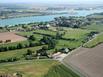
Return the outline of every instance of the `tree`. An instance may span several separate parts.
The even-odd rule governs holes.
[[[48,46],[43,46],[42,49],[44,50],[48,50]]]
[[[56,39],[61,39],[62,38],[62,34],[58,32],[56,34]]]
[[[10,46],[9,45],[8,50],[15,50],[17,48],[14,46]]]
[[[16,75],[18,77],[22,77],[22,74],[19,72],[17,72]]]
[[[50,49],[55,48],[57,42],[56,41],[56,40],[51,37],[43,36],[43,37],[40,41],[41,43],[48,44],[48,48]]]
[[[4,47],[4,51],[8,51],[8,47]]]
[[[87,20],[89,19],[81,17],[76,17],[70,16],[68,17],[59,17],[55,18],[54,24],[55,23],[57,25],[64,27],[78,28],[79,28],[84,25],[89,25],[87,24],[91,22]]]
[[[2,39],[1,41],[0,39],[0,43],[3,43]]]
[[[29,40],[35,41],[36,37],[35,39],[34,35],[31,35],[29,38]]]
[[[47,49],[44,45],[42,48],[42,49],[37,50],[36,53],[37,56],[47,56],[48,58]]]
[[[3,52],[4,51],[4,47],[0,47],[0,52]]]
[[[3,27],[0,27],[0,29],[3,29]]]
[[[22,49],[23,47],[23,46],[20,42],[17,46],[17,49]]]
[[[48,44],[48,37],[47,36],[43,36],[43,37],[40,41],[41,43]]]
[[[11,40],[6,40],[5,43],[7,43],[11,42]]]
[[[29,49],[28,48],[26,55],[32,55],[32,51]]]
[[[35,43],[31,42],[29,42],[29,47],[34,47],[35,45]]]
[[[56,40],[55,39],[51,39],[48,44],[48,49],[54,49],[56,45]]]

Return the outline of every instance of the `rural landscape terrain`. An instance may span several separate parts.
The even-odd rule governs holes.
[[[99,12],[101,13],[95,13],[84,16],[62,16],[56,17],[51,21],[33,22],[23,23],[12,25],[5,25],[5,26],[0,23],[0,77],[102,77],[103,75],[103,55],[103,12]],[[21,7],[23,8],[16,6],[14,8],[10,8],[15,5],[9,6],[11,5],[6,5],[5,8],[3,4],[2,7],[0,15],[0,21],[3,21],[15,18],[24,17],[24,18],[30,16],[43,16],[48,15],[46,16],[53,15],[63,14],[67,14],[69,13],[68,12],[55,13],[47,12],[53,10],[58,10],[60,11],[64,9],[66,10],[70,10],[71,9],[67,7],[69,6],[58,7],[54,8],[53,6],[47,8],[47,6],[44,8],[45,7],[33,8],[30,9],[30,4],[28,9],[27,7],[29,6]],[[78,5],[78,8],[73,7],[71,8],[76,8],[73,10],[82,10],[80,11],[87,10],[91,10],[89,6],[81,8]],[[102,9],[102,5],[101,7],[96,6],[95,8],[93,5],[92,9]],[[77,14],[73,12],[68,14],[72,13],[72,15]],[[6,7],[10,6],[9,7],[9,8]]]

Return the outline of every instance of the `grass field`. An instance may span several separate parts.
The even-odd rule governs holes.
[[[92,30],[100,32],[103,31],[103,24],[99,24],[93,23],[93,24],[83,27],[85,29]]]
[[[65,38],[70,39],[68,38],[75,39],[79,39],[84,37],[85,35],[86,34],[92,32],[90,30],[76,29],[68,28],[64,28],[65,32],[65,35],[62,37]],[[33,34],[33,32],[44,34],[55,36],[56,34],[56,32],[55,31],[43,30],[34,30],[36,31],[26,32],[22,32],[18,33],[19,35],[26,36],[32,35],[32,34],[36,37],[37,37],[41,34]]]
[[[56,32],[55,31],[47,30],[37,30],[33,31],[35,32],[43,34],[54,35],[56,35]]]
[[[37,34],[33,34],[33,31],[29,31],[31,32],[19,32],[16,34],[23,36],[27,36],[34,35],[36,39],[36,41],[40,40],[42,37],[42,35]]]
[[[15,46],[20,43],[24,44],[28,44],[30,42],[28,41],[18,41],[20,42],[16,42],[10,43],[0,44],[0,47],[7,46],[7,47],[10,46]]]
[[[20,72],[23,76],[24,77],[80,77],[78,75],[73,72],[69,69],[65,67],[65,66],[60,63],[56,61],[50,60],[33,60],[31,61],[25,61],[12,63],[0,64],[0,73],[8,73],[12,75],[13,74],[17,72]]]
[[[62,37],[65,39],[74,39],[78,41],[65,40],[61,39],[62,40],[58,40],[57,48],[65,47],[69,48],[73,49],[71,48],[76,48],[80,46],[82,43],[83,40],[84,42],[84,39],[88,36],[86,35],[92,31],[90,30],[77,29],[67,28],[63,28],[65,32],[65,35]],[[44,34],[54,36],[56,35],[56,32],[55,31],[43,30],[34,30],[36,31],[26,32],[20,32],[19,35],[26,36],[32,35],[32,34],[39,40],[40,40],[41,37],[42,39],[43,35]],[[33,34],[34,33],[32,32],[41,33],[39,34]],[[62,32],[62,31],[61,30],[61,32]]]
[[[69,41],[63,40],[59,40],[57,46],[58,48],[58,46],[62,47],[66,48],[65,47],[73,49],[78,47],[83,44],[82,43],[81,41]]]
[[[27,48],[23,49],[15,50],[4,52],[0,52],[0,60],[3,60],[14,57],[21,58],[19,59],[23,58],[23,54],[26,54],[28,49],[32,50],[34,52],[39,49],[43,47],[41,46],[37,46],[35,47]]]
[[[65,28],[63,29],[67,31],[66,32],[64,36],[63,37],[63,38],[68,39],[76,39],[72,41],[70,40],[59,40],[57,46],[65,47],[73,49],[78,47],[84,43],[82,42],[86,40],[84,39],[88,36],[86,35],[92,31],[90,30],[76,29],[69,28]]]
[[[56,32],[55,31],[45,30],[38,29],[33,31],[28,32],[22,32],[16,33],[23,36],[34,35],[34,33],[33,32],[44,34],[52,35],[56,35]]]
[[[56,46],[56,49],[66,48],[64,47],[68,48],[73,49],[78,47],[84,43],[82,42],[87,35],[85,35],[91,32],[90,30],[76,29],[68,28],[64,28],[64,31],[66,31],[64,36],[63,37],[63,38],[68,39],[77,39],[73,41],[69,40],[64,40],[62,39],[58,40],[58,42]],[[35,51],[40,48],[41,48],[41,46],[37,46],[32,48],[27,48],[16,50],[14,50],[6,52],[1,52],[0,55],[0,59],[4,59],[12,57],[16,57],[21,58],[23,55],[24,54],[26,53],[27,49],[31,49],[31,50]],[[17,34],[24,36],[28,36],[32,35],[32,34],[36,37],[36,41],[33,42],[37,42],[44,36],[42,34],[47,34],[50,35],[55,36],[56,34],[56,32],[47,30],[34,30],[36,31],[34,32],[41,33],[41,34],[34,34],[32,33],[35,31],[28,32],[20,32]],[[15,46],[20,43],[22,43],[24,45],[29,43],[29,41],[25,40],[27,41],[17,42],[11,43],[0,45],[0,47],[5,46],[3,47],[8,46],[6,47],[11,46]],[[49,50],[48,53],[50,53],[54,52],[55,49],[51,49],[53,50]]]
[[[90,48],[95,46],[101,43],[103,43],[103,33],[98,34],[95,38],[94,38],[90,41],[83,46],[86,47]]]
[[[86,34],[92,32],[89,30],[78,29],[66,28],[67,29],[63,28],[66,30],[66,34],[62,37],[64,38],[71,39],[79,39],[84,38]]]
[[[70,71],[72,70],[66,68],[64,65],[60,64],[61,65],[57,65],[51,68],[50,69],[46,75],[43,76],[46,77],[81,77],[76,74],[72,72],[74,71]]]

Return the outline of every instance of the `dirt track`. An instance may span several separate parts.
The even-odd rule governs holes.
[[[83,48],[81,47],[75,50],[70,54],[66,57],[64,58],[63,62],[66,64],[71,66],[75,69],[82,73],[87,77],[103,77],[103,44],[101,44],[99,45],[94,48],[89,49],[87,48]]]
[[[9,40],[11,40],[11,42],[14,42],[26,40],[27,39],[23,37],[15,34],[16,33],[10,32],[3,32],[5,33],[0,33],[0,40],[4,41]]]

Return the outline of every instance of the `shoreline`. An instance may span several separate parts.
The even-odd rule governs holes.
[[[31,15],[23,16],[11,17],[4,18],[0,18],[0,20],[10,19],[17,18],[27,17],[38,16],[44,16],[55,15],[66,14],[70,14],[66,12],[64,13],[59,13],[49,14],[45,14],[35,15]],[[74,15],[75,15],[75,14],[74,13]]]

